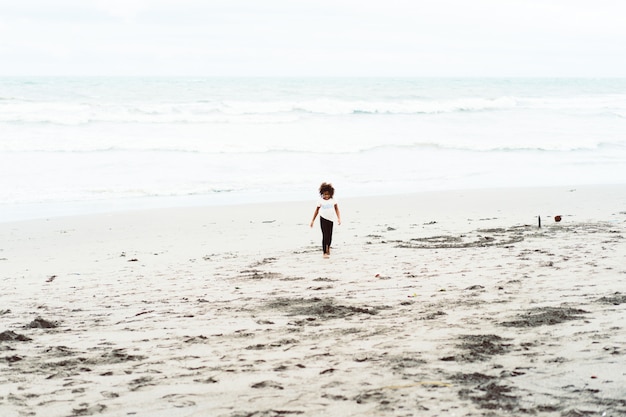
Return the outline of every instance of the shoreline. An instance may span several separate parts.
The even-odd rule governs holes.
[[[118,214],[168,210],[202,209],[211,210],[211,208],[280,204],[298,204],[315,201],[317,197],[314,189],[310,198],[298,197],[285,197],[273,200],[256,196],[243,195],[230,198],[229,193],[223,193],[223,196],[215,195],[169,196],[86,201],[70,202],[36,203],[10,204],[5,205],[0,220],[0,224],[58,218],[64,218],[90,216],[105,216],[113,214]],[[540,186],[518,186],[509,188],[499,187],[481,187],[415,191],[411,192],[396,192],[379,194],[349,195],[340,199],[349,201],[368,200],[376,198],[395,198],[450,194],[487,193],[497,192],[514,193],[518,191],[522,193],[532,190],[544,191],[570,189],[595,189],[612,188],[619,189],[626,186],[626,182],[609,184],[550,185]]]
[[[0,292],[4,295],[0,313],[0,415],[11,417],[27,414],[54,416],[86,415],[217,416],[221,417],[302,415],[491,416],[500,413],[522,416],[620,415],[626,413],[625,327],[626,277],[626,185],[581,186],[443,191],[389,196],[340,198],[342,225],[335,228],[331,259],[322,259],[320,228],[308,228],[316,201],[145,210],[0,223]]]

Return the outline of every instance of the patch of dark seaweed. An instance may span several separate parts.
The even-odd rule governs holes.
[[[254,269],[251,270],[247,270],[241,271],[242,276],[241,274],[240,278],[247,279],[257,280],[272,279],[277,279],[282,277],[282,274],[278,273],[266,272]]]
[[[502,228],[488,228],[490,229],[484,228],[486,229],[477,229],[477,232],[480,233],[495,233],[499,234],[507,232],[506,231],[506,229]]]
[[[44,352],[52,356],[56,356],[61,357],[70,356],[74,355],[74,351],[70,348],[66,346],[53,346],[45,349]]]
[[[298,281],[303,280],[306,278],[300,277],[286,277],[279,279],[282,281]]]
[[[270,388],[275,389],[282,390],[285,388],[279,383],[274,381],[268,380],[266,381],[262,381],[251,385],[251,388],[257,389]]]
[[[465,352],[457,355],[441,358],[442,361],[475,362],[487,360],[490,356],[503,354],[509,351],[511,345],[503,342],[511,339],[504,339],[496,335],[464,335],[459,338],[464,342],[456,346],[465,350]]]
[[[43,369],[53,369],[64,368],[73,369],[82,367],[88,365],[88,359],[84,357],[74,358],[66,359],[59,361],[42,363],[40,366]]]
[[[14,332],[9,330],[0,333],[0,341],[23,341],[21,342],[33,340],[32,339],[28,337]]]
[[[465,373],[457,373],[452,376],[451,379],[459,383],[466,384],[484,384],[488,382],[498,378],[495,376],[491,376],[476,372],[467,374]]]
[[[423,359],[417,358],[411,355],[408,356],[402,356],[392,357],[387,359],[390,365],[392,370],[396,371],[400,371],[404,370],[408,368],[418,368],[422,366],[428,362]]]
[[[294,415],[305,414],[305,411],[293,410],[262,410],[264,411],[242,412],[236,412],[229,417],[282,417],[290,415]]]
[[[411,239],[407,242],[401,240],[395,247],[402,248],[425,249],[455,249],[479,247],[504,246],[520,242],[524,240],[524,235],[519,233],[513,233],[512,235],[504,236],[485,236],[479,235],[469,238],[465,235],[457,236],[435,236],[423,238],[415,238]]]
[[[100,364],[104,363],[111,364],[122,363],[132,361],[140,361],[146,359],[146,357],[142,355],[133,355],[125,353],[124,349],[113,349],[113,351],[102,354],[99,359],[94,362],[96,364]]]
[[[311,315],[318,316],[322,318],[341,318],[359,314],[365,314],[374,315],[378,313],[378,311],[371,309],[358,307],[338,305],[331,303],[320,303],[320,304],[293,309],[293,313],[299,315]]]
[[[597,416],[598,412],[595,410],[587,410],[571,409],[561,414],[562,417],[580,417],[593,416]]]
[[[306,299],[301,298],[293,299],[279,298],[268,304],[268,308],[286,310],[289,315],[301,315],[312,316],[324,319],[343,318],[359,314],[377,315],[381,307],[375,308],[366,308],[360,307],[339,305],[332,299],[323,299],[315,297],[314,298]]]
[[[533,309],[523,314],[519,315],[517,320],[502,322],[499,324],[506,327],[535,327],[545,325],[550,325],[559,324],[567,321],[585,318],[581,315],[589,312],[580,309],[556,307],[543,307],[539,308]]]
[[[29,328],[45,328],[47,329],[54,328],[58,327],[58,323],[46,320],[40,317],[35,318],[33,321],[24,327]]]
[[[131,355],[124,352],[124,349],[115,349],[101,354],[95,357],[88,357],[82,356],[76,357],[72,357],[59,361],[50,362],[42,364],[42,367],[47,368],[67,368],[72,369],[80,367],[116,364],[135,361],[140,361],[146,359],[146,356],[136,355]],[[72,352],[64,350],[60,351],[57,349],[49,349],[45,351],[52,356],[74,356]]]
[[[508,340],[496,335],[464,335],[459,338],[465,341],[459,346],[462,348],[473,351],[479,352],[483,355],[494,355],[506,353],[509,350],[510,344],[501,343]]]
[[[72,416],[87,416],[101,413],[107,408],[106,405],[101,404],[97,404],[93,406],[89,407],[88,404],[84,403],[85,404],[81,404],[81,408],[77,408],[72,410]]]
[[[373,402],[383,403],[386,399],[386,395],[380,390],[369,390],[355,396],[353,399],[356,403],[361,404]]]
[[[475,390],[465,389],[459,390],[459,396],[463,399],[469,399],[481,408],[491,410],[514,411],[523,411],[519,409],[519,398],[509,393],[512,391],[511,387],[505,385],[501,385],[496,382],[491,381],[477,386]]]
[[[421,238],[414,238],[407,241],[399,241],[396,247],[403,248],[426,249],[446,249],[499,246],[505,246],[520,242],[528,238],[542,238],[551,237],[558,233],[577,233],[581,232],[592,233],[610,233],[614,234],[618,231],[611,230],[611,226],[606,223],[577,223],[579,224],[561,225],[557,227],[538,229],[542,232],[538,232],[536,227],[531,225],[522,225],[506,228],[496,228],[478,229],[468,233],[454,236],[452,235],[440,235]]]
[[[272,263],[276,261],[278,259],[271,257],[269,258],[264,258],[263,260],[256,262],[251,265],[253,268],[264,265]]]
[[[435,236],[421,238],[414,238],[409,240],[412,242],[419,242],[435,244],[451,244],[455,243],[462,242],[462,237],[453,236],[445,235],[439,235]]]
[[[423,320],[433,320],[439,317],[447,315],[448,314],[442,311],[437,311],[428,314],[420,319]]]
[[[294,345],[299,343],[299,341],[295,339],[281,339],[281,340],[267,344],[258,344],[249,346],[244,349],[249,350],[264,350],[268,349],[277,348],[288,345]]]
[[[617,292],[613,294],[614,295],[598,298],[598,302],[605,304],[619,305],[625,303],[626,303],[626,294],[622,294],[619,292]]]

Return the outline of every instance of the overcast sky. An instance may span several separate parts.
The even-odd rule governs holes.
[[[0,75],[98,75],[295,76],[626,76],[626,1],[622,0],[214,0],[0,0]]]

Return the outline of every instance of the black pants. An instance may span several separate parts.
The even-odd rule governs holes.
[[[331,245],[332,239],[333,228],[334,222],[328,220],[320,216],[320,224],[322,232],[322,247],[324,253],[329,253]]]

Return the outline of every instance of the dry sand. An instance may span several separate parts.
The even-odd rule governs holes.
[[[479,190],[340,200],[343,224],[336,228],[331,259],[322,259],[320,228],[309,229],[314,202],[265,205],[176,209],[64,218],[0,224],[0,416],[290,416],[626,416],[626,185],[498,190]]]

